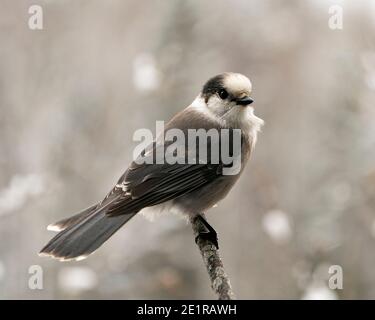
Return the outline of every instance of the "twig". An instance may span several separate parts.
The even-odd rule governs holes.
[[[231,286],[230,281],[225,271],[222,261],[220,257],[219,252],[215,245],[210,240],[206,239],[198,238],[197,244],[199,248],[205,265],[211,281],[211,286],[213,290],[217,295],[219,300],[230,300],[234,299],[234,294]],[[195,217],[190,217],[190,221],[195,235],[196,237],[198,235],[203,226],[199,220],[194,218]],[[205,219],[204,213],[200,215]]]

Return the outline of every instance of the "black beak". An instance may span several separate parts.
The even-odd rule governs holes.
[[[248,96],[245,96],[245,97],[238,99],[235,100],[237,105],[238,105],[246,106],[251,104],[255,101],[253,99]]]

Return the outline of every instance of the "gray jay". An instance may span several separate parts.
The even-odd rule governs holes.
[[[215,130],[220,133],[226,129],[230,137],[234,137],[234,132],[240,132],[240,149],[236,148],[231,139],[225,139],[220,135],[207,140],[203,145],[207,150],[208,158],[202,160],[197,146],[184,142],[181,150],[186,152],[183,159],[190,160],[193,153],[193,161],[160,163],[141,161],[163,150],[165,156],[168,148],[159,149],[161,145],[168,146],[176,142],[159,137],[143,150],[137,159],[133,161],[117,183],[104,199],[73,216],[49,226],[50,230],[59,231],[41,251],[40,255],[50,256],[62,260],[83,259],[96,250],[110,237],[136,214],[147,208],[181,212],[199,219],[207,229],[197,237],[207,237],[217,245],[216,232],[200,214],[211,208],[226,196],[241,174],[257,140],[257,134],[263,124],[263,120],[255,116],[251,98],[252,86],[250,80],[244,75],[237,73],[223,73],[208,80],[193,103],[173,117],[165,126],[165,132],[172,129],[177,129],[187,135],[193,129]],[[214,162],[209,151],[215,146],[223,144],[224,140],[233,159],[239,159],[240,168],[233,174],[224,174],[224,169],[232,164],[223,161],[221,156]]]

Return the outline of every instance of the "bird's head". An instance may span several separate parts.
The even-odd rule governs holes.
[[[204,104],[207,112],[226,123],[229,126],[240,126],[248,121],[247,120],[253,113],[253,108],[249,106],[254,102],[251,96],[252,89],[252,85],[249,79],[242,74],[228,72],[216,76],[208,80],[204,86],[200,96],[200,98],[204,100]]]
[[[214,111],[215,107],[224,107],[229,108],[236,106],[245,107],[253,103],[253,99],[250,97],[252,89],[252,85],[249,79],[245,76],[241,74],[237,73],[223,73],[212,78],[208,80],[204,86],[202,91],[202,95],[208,107],[209,107]]]

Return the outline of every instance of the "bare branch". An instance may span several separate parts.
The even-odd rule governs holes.
[[[219,252],[213,242],[207,239],[198,238],[197,245],[199,248],[205,265],[211,281],[211,286],[213,290],[217,295],[219,300],[230,300],[234,299],[234,294],[231,286],[230,281],[225,271],[222,261],[220,257]],[[190,220],[195,236],[198,236],[203,227],[200,221],[194,217],[190,217]],[[205,218],[204,214],[200,215]]]

